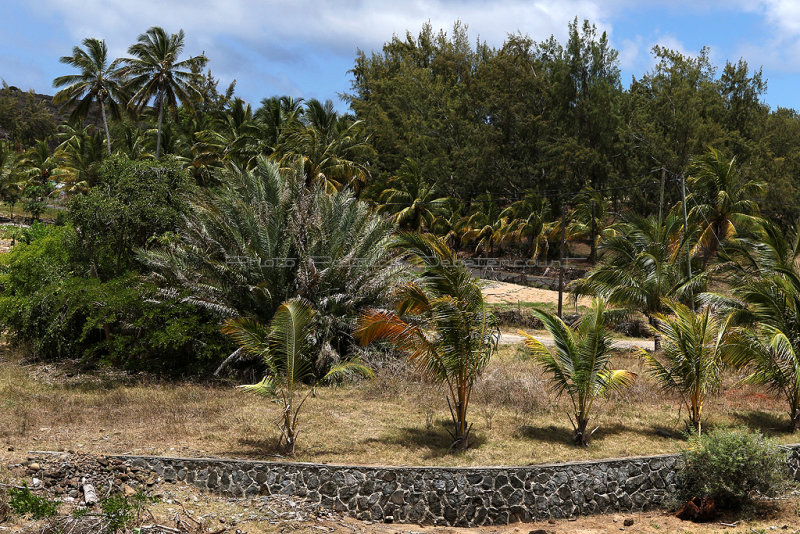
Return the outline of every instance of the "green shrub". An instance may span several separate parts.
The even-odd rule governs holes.
[[[16,514],[29,516],[35,520],[43,519],[57,515],[59,503],[58,501],[51,501],[43,497],[37,496],[32,493],[28,487],[24,485],[22,488],[9,488],[9,506]]]
[[[755,496],[775,496],[785,489],[788,483],[787,455],[775,442],[760,433],[742,429],[716,429],[702,435],[690,438],[691,446],[682,453],[682,463],[679,474],[681,489],[679,497],[684,501],[692,497],[712,497],[719,509],[736,509],[749,502]]]
[[[110,533],[123,532],[127,532],[126,529],[139,519],[145,509],[147,504],[157,502],[158,498],[149,497],[140,491],[129,497],[121,494],[113,495],[101,501],[100,506],[104,520],[107,524],[105,531]]]
[[[27,240],[20,240],[8,254],[0,255],[0,328],[13,345],[24,349],[29,356],[46,359],[81,358],[88,364],[104,363],[122,366],[130,369],[185,374],[187,370],[192,374],[215,368],[221,359],[233,350],[232,343],[221,334],[218,321],[207,311],[184,301],[181,294],[155,299],[156,287],[143,281],[138,273],[129,271],[107,280],[88,275],[89,269],[74,257],[72,250],[76,245],[76,236],[71,226],[57,227],[42,227],[34,229]]]

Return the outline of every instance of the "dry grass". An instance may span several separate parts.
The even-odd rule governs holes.
[[[599,402],[593,423],[599,427],[588,449],[578,449],[570,444],[571,428],[567,418],[568,398],[555,399],[544,376],[516,345],[502,348],[476,387],[471,412],[474,446],[462,454],[449,453],[448,414],[443,392],[411,374],[401,362],[385,365],[371,381],[331,388],[318,388],[315,397],[309,398],[299,419],[302,430],[296,460],[319,462],[370,464],[509,465],[671,452],[681,449],[684,414],[679,415],[677,400],[659,392],[645,374],[642,363],[635,356],[619,354],[614,365],[639,372],[639,380],[631,390]],[[112,375],[63,377],[54,366],[22,365],[6,351],[0,364],[0,446],[22,450],[43,449],[119,453],[268,458],[275,455],[277,404],[238,392],[231,387],[135,380]],[[795,442],[798,438],[781,430],[786,424],[783,404],[761,390],[736,385],[736,375],[726,376],[724,392],[706,405],[710,425],[746,424],[778,437],[781,442]]]

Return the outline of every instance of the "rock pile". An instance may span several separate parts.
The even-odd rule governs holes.
[[[22,462],[8,464],[8,469],[15,478],[26,481],[27,487],[41,489],[58,499],[67,502],[79,501],[85,498],[83,490],[86,485],[93,486],[100,500],[114,493],[132,495],[139,489],[144,490],[160,481],[159,475],[150,469],[129,465],[118,459],[79,454],[56,454],[32,455]]]

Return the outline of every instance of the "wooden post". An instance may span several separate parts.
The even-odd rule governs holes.
[[[559,265],[558,299],[558,317],[562,318],[564,279],[564,258],[565,236],[565,206],[562,201],[561,212],[561,237],[560,242]]]

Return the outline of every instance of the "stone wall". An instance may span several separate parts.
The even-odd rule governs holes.
[[[541,520],[615,511],[638,511],[660,506],[676,488],[677,455],[654,456],[517,467],[375,467],[301,463],[284,463],[213,459],[193,459],[135,456],[113,456],[133,466],[153,471],[166,482],[182,481],[211,492],[235,496],[270,494],[293,495],[363,520],[458,526],[475,526]],[[788,446],[790,471],[795,480],[800,480],[800,445]]]
[[[371,467],[318,464],[126,456],[115,456],[133,466],[154,471],[166,482],[183,481],[211,492],[237,496],[279,493],[298,496],[336,511],[347,513],[359,519],[458,526],[474,526],[567,517],[611,511],[641,510],[661,505],[675,484],[676,455],[659,456],[519,467],[453,468],[435,467]]]

